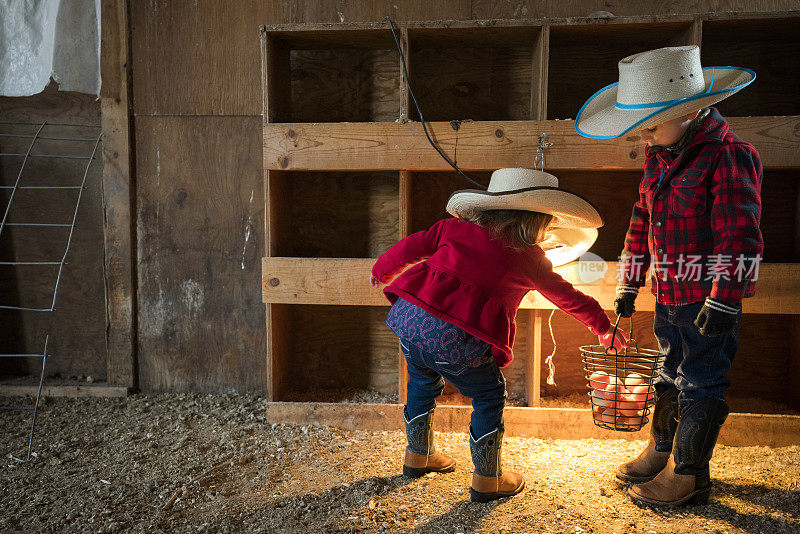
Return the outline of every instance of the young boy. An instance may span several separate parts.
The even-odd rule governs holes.
[[[615,476],[632,484],[627,493],[636,501],[674,506],[686,503],[706,503],[710,492],[709,462],[721,427],[729,412],[724,393],[730,383],[727,375],[736,351],[742,299],[752,296],[763,245],[760,229],[762,166],[756,149],[733,134],[724,118],[711,105],[735,93],[756,79],[754,71],[733,67],[701,67],[698,46],[662,48],[628,57],[619,62],[619,82],[597,92],[580,110],[574,127],[579,134],[593,138],[612,138],[636,131],[648,145],[643,177],[629,227],[620,264],[622,278],[614,304],[617,315],[631,317],[639,288],[643,285],[648,265],[653,267],[652,290],[656,297],[654,332],[665,360],[656,382],[656,398],[649,441],[644,451],[634,460],[619,467]]]

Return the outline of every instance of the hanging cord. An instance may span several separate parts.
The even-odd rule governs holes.
[[[430,135],[420,107],[410,85],[410,81],[406,65],[406,61],[397,35],[394,23],[390,17],[386,16],[381,22],[388,21],[399,53],[401,58],[407,88],[416,108],[426,136],[428,140],[433,147],[445,161],[467,180],[481,189],[486,190],[487,186],[479,183],[468,176],[458,168],[456,164],[446,155],[442,151],[433,140]]]
[[[546,363],[548,364],[549,372],[546,382],[549,385],[556,385],[554,378],[555,368],[553,358],[556,352],[556,341],[553,330],[552,325],[552,320],[556,310],[555,307],[552,311],[548,320],[548,324],[551,336],[553,343],[553,349],[550,355],[546,359]]]

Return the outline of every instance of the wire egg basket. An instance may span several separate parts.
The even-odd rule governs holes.
[[[611,430],[629,432],[638,431],[649,421],[648,417],[654,403],[654,383],[664,359],[658,350],[639,348],[633,336],[633,323],[631,317],[630,324],[629,341],[625,347],[618,351],[613,346],[606,348],[601,345],[588,345],[580,347],[587,382],[594,424],[600,427]],[[612,340],[616,337],[619,329],[620,316],[613,327]]]

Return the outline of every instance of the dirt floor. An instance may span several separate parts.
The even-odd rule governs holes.
[[[47,399],[37,421],[34,450],[37,455],[28,463],[19,463],[8,455],[25,455],[31,413],[0,411],[0,504],[0,532],[302,532],[419,532],[442,533],[554,532],[573,533],[604,532],[779,533],[800,532],[800,448],[718,447],[711,464],[715,487],[710,505],[669,511],[635,506],[611,476],[614,466],[635,456],[645,443],[613,439],[576,441],[508,438],[504,450],[506,465],[524,472],[528,486],[522,495],[490,504],[469,502],[470,464],[466,434],[437,434],[438,446],[459,461],[456,473],[431,475],[412,481],[399,476],[405,436],[400,432],[348,432],[320,426],[269,425],[263,400],[251,397],[190,395],[133,396],[125,399]]]

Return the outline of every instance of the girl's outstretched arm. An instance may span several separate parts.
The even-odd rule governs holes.
[[[565,280],[558,274],[553,271],[552,263],[544,256],[540,264],[535,289],[560,309],[588,327],[596,335],[601,336],[607,333],[610,327],[610,321],[604,310],[595,299],[574,288],[572,284]]]

